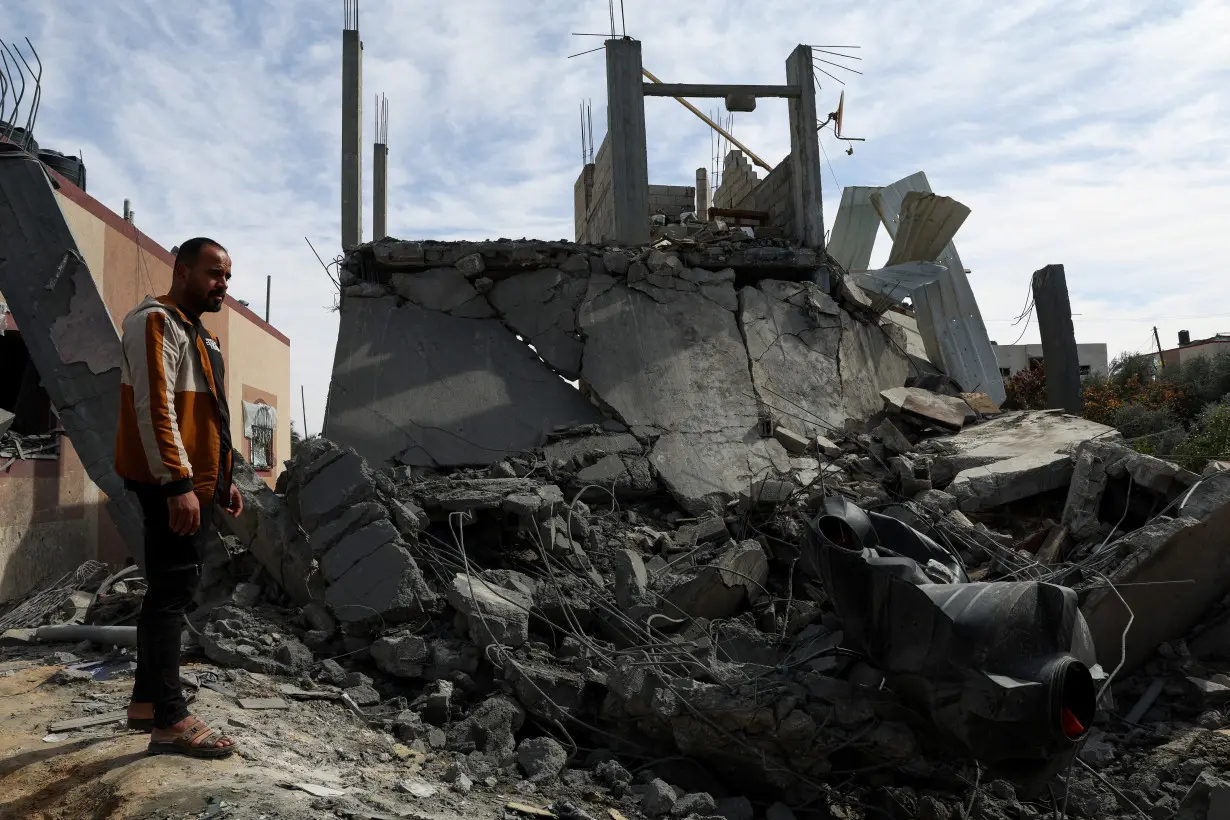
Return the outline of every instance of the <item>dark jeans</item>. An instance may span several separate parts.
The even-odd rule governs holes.
[[[181,634],[184,624],[184,616],[191,606],[200,578],[200,557],[204,540],[212,523],[212,505],[202,504],[202,525],[195,535],[180,537],[169,528],[169,513],[165,496],[157,493],[137,491],[144,515],[145,577],[148,585],[137,624],[138,654],[132,701],[153,703],[155,726],[163,730],[189,716],[180,681]]]

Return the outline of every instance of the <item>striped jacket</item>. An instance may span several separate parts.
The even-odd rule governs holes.
[[[225,499],[229,489],[233,463],[221,349],[216,338],[178,309],[168,297],[149,297],[124,318],[122,379],[115,461],[116,471],[131,489],[158,489],[169,496],[194,490],[205,505],[218,496]]]

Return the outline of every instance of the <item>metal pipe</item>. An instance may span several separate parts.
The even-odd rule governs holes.
[[[265,310],[265,321],[267,325],[269,323],[270,313],[271,280],[271,275],[267,275],[266,301]]]
[[[52,625],[38,628],[35,633],[35,641],[42,643],[65,643],[85,641],[116,646],[129,647],[137,647],[137,626]]]
[[[673,98],[697,116],[708,125],[749,156],[755,164],[768,171],[772,171],[773,167],[760,158],[746,146],[689,102],[679,97]],[[646,69],[642,68],[643,75],[654,83],[661,84],[663,82]]]

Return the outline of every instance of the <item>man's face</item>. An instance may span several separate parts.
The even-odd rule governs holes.
[[[177,275],[185,277],[184,296],[185,306],[198,314],[206,312],[219,312],[222,308],[231,275],[231,261],[229,255],[220,248],[211,245],[202,248],[195,262],[191,267],[183,266],[177,271]]]

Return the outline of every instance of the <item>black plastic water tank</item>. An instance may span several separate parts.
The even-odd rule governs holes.
[[[18,145],[23,145],[28,152],[37,154],[39,149],[37,141],[31,136],[27,137],[27,131],[23,128],[19,126],[14,126],[9,134],[7,125],[0,124],[0,137],[7,136],[8,141]],[[23,143],[29,138],[29,146]]]
[[[46,165],[59,173],[82,190],[86,190],[86,172],[84,164],[80,158],[52,150],[38,151],[38,158]]]

